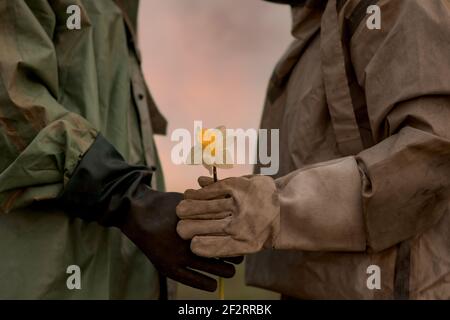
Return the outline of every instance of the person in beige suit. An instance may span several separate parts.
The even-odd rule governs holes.
[[[280,171],[273,177],[257,175],[224,179],[216,183],[205,177],[199,179],[202,189],[185,191],[185,200],[176,207],[180,220],[177,231],[185,239],[192,239],[191,248],[197,255],[208,257],[224,257],[248,254],[246,274],[248,284],[280,292],[285,296],[302,299],[450,299],[450,0],[444,0],[309,0],[292,2],[292,32],[295,40],[277,66],[271,79],[260,128],[280,130]],[[380,10],[381,29],[370,29],[367,24],[367,7],[376,4]],[[379,285],[370,286],[371,270],[379,270]]]

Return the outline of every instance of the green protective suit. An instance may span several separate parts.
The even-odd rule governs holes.
[[[5,299],[116,299],[129,298],[154,299],[160,296],[160,284],[158,272],[141,252],[116,228],[105,228],[93,223],[88,224],[79,219],[71,218],[56,207],[54,199],[61,193],[80,159],[90,146],[100,131],[130,164],[144,164],[158,168],[153,179],[154,188],[163,189],[162,177],[153,139],[153,133],[165,133],[166,122],[156,108],[146,88],[141,69],[136,33],[138,1],[88,0],[1,0],[0,5],[0,256],[0,298]],[[68,289],[68,268],[72,265],[80,266],[81,289]],[[69,29],[67,21],[75,16],[78,7],[80,11],[80,29]]]

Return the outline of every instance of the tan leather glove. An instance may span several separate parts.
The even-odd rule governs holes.
[[[222,180],[212,184],[212,179],[205,177],[200,177],[199,182],[204,188],[197,190],[186,190],[185,195],[185,200],[180,203],[177,208],[177,214],[181,220],[178,224],[177,230],[182,239],[192,239],[191,246],[192,251],[198,255],[208,257],[227,257],[257,252],[263,248],[271,247],[274,242],[274,238],[278,235],[280,222],[280,208],[276,186],[272,178],[264,176],[252,176],[250,177],[235,177]]]
[[[257,176],[230,178],[212,184],[212,179],[201,177],[199,182],[203,189],[185,191],[185,199],[177,206],[177,214],[181,220],[176,228],[180,236],[185,239],[192,239],[191,250],[198,255],[209,257],[227,257],[253,253],[265,248],[317,251],[365,251],[366,243],[361,195],[361,178],[355,157],[346,157],[302,168],[276,180],[263,176]]]

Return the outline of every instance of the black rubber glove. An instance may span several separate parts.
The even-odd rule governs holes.
[[[233,276],[235,272],[234,266],[221,260],[198,257],[191,252],[188,241],[182,240],[176,232],[177,218],[175,208],[183,198],[183,194],[160,192],[153,190],[149,187],[153,170],[143,166],[130,166],[104,137],[99,135],[91,147],[86,153],[75,170],[60,198],[61,204],[65,210],[75,216],[88,221],[95,221],[104,226],[114,226],[120,228],[125,235],[143,252],[163,275],[190,286],[207,291],[214,291],[217,286],[216,280],[193,270],[197,270],[228,278]]]

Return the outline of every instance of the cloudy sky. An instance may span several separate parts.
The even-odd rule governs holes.
[[[257,0],[142,0],[139,21],[140,44],[143,56],[145,76],[154,97],[161,110],[169,121],[168,137],[158,137],[157,142],[166,179],[167,189],[171,191],[183,191],[187,188],[196,187],[196,178],[208,172],[200,166],[174,165],[170,159],[170,152],[175,143],[170,141],[170,133],[177,128],[186,128],[193,132],[193,120],[202,120],[205,127],[215,127],[222,125],[232,128],[257,128],[259,123],[268,80],[275,64],[290,42],[290,12],[287,6],[272,4]],[[247,174],[251,171],[251,166],[239,166],[233,169],[219,172],[219,177]]]
[[[197,176],[208,174],[202,166],[173,165],[170,158],[171,148],[176,144],[170,141],[170,133],[177,128],[186,128],[192,132],[194,120],[202,120],[205,127],[215,127],[222,125],[232,128],[258,128],[268,80],[277,61],[291,41],[290,30],[290,12],[287,6],[271,4],[258,0],[142,0],[139,21],[139,31],[145,77],[152,93],[159,107],[169,121],[168,137],[157,137],[157,143],[165,174],[167,190],[183,192],[187,188],[195,188]],[[278,296],[268,292],[244,286],[244,269],[242,265],[238,268],[236,277],[226,280],[225,294],[227,299],[276,299]],[[200,299],[215,299],[217,294],[211,294],[179,285],[178,298]],[[236,167],[227,171],[219,170],[219,177],[251,173],[251,165]]]

